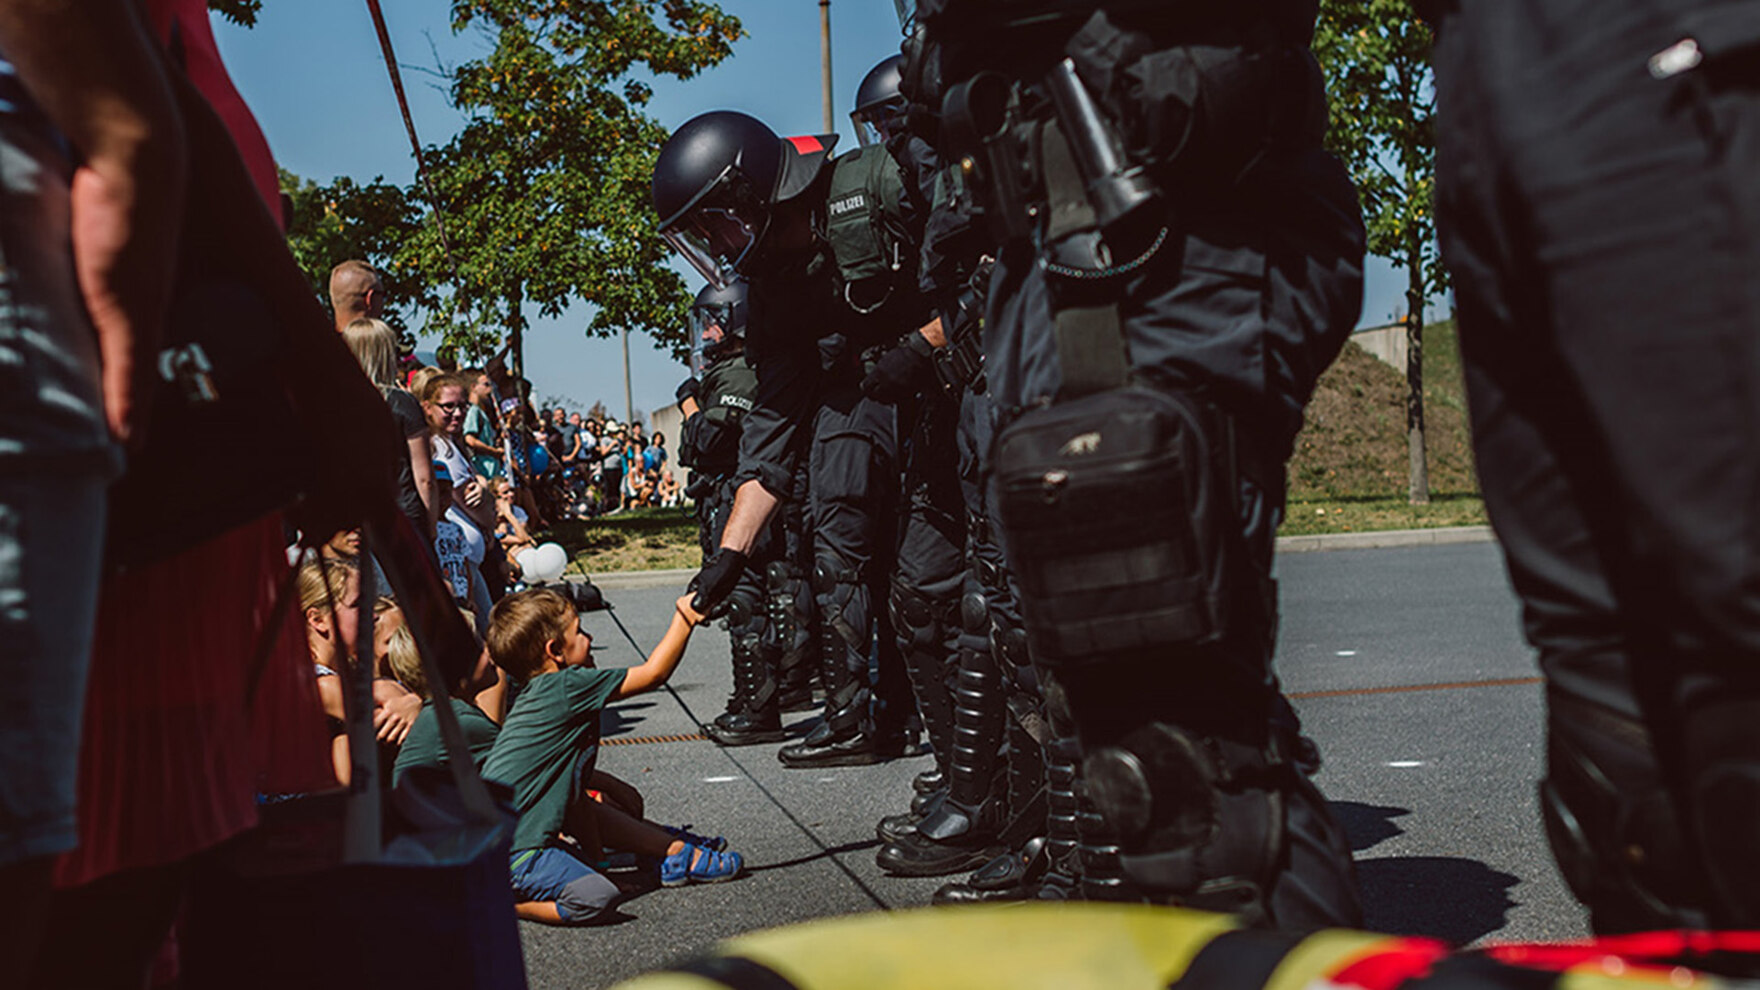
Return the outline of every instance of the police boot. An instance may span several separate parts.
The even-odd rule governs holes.
[[[938,905],[1028,900],[1034,897],[1049,866],[1046,837],[1040,836],[1031,839],[1018,850],[998,855],[963,880],[943,884],[932,896],[932,903]]]
[[[949,798],[919,824],[914,834],[881,848],[876,855],[877,864],[891,874],[911,876],[938,876],[972,869],[999,854],[998,837],[1004,818],[1003,798],[1006,792],[999,784],[996,771],[1005,715],[999,671],[986,641],[983,649],[962,649],[955,708],[954,745],[949,761]],[[980,620],[987,623],[980,598],[977,606]]]
[[[871,694],[867,671],[871,638],[864,630],[871,629],[864,614],[865,590],[855,586],[854,574],[834,563],[821,562],[815,569],[815,596],[824,622],[821,671],[827,691],[822,721],[802,740],[779,750],[778,759],[789,768],[871,765],[884,759],[874,737],[870,712]]]
[[[810,592],[797,567],[786,561],[774,561],[766,567],[767,616],[766,643],[777,657],[778,707],[784,713],[808,711],[814,707],[814,665],[818,655],[814,651]]]
[[[779,742],[786,738],[782,725],[776,697],[776,681],[762,646],[761,636],[746,624],[746,628],[732,636],[735,683],[735,698],[740,702],[740,709],[726,713],[704,728],[705,734],[721,746],[740,746]],[[736,596],[730,603],[730,616],[736,624],[742,609],[750,607],[749,603]]]
[[[947,796],[947,790],[943,790],[916,796],[909,811],[883,817],[876,826],[876,834],[883,844],[898,842],[915,833],[922,820],[941,806]]]

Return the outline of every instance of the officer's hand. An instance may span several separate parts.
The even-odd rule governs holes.
[[[718,550],[691,581],[688,589],[696,593],[692,603],[692,610],[712,618],[722,614],[724,602],[734,589],[747,563],[747,555],[741,552],[723,547]]]
[[[869,397],[881,402],[894,403],[912,396],[930,385],[933,377],[933,348],[918,332],[912,332],[906,340],[882,355],[861,383],[862,391]]]

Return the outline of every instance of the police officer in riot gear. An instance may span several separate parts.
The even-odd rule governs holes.
[[[778,752],[785,766],[806,767],[872,763],[901,753],[908,694],[892,636],[881,609],[885,576],[892,570],[891,493],[896,475],[896,417],[892,408],[865,398],[860,389],[863,356],[911,321],[924,322],[910,292],[873,298],[852,294],[825,239],[834,169],[827,167],[833,137],[782,139],[760,122],[744,114],[722,111],[700,115],[679,128],[662,150],[654,172],[653,197],[664,237],[716,285],[743,273],[749,285],[748,355],[758,373],[758,390],[744,424],[734,500],[719,548],[692,583],[700,608],[720,610],[733,590],[761,532],[806,466],[811,485],[807,518],[814,543],[812,585],[822,627],[822,673],[826,695],[823,721],[805,739]],[[868,670],[878,649],[877,678]]]
[[[680,463],[694,472],[689,491],[695,500],[705,561],[715,553],[732,503],[742,420],[751,407],[758,382],[743,354],[747,319],[746,285],[738,281],[723,288],[711,284],[699,292],[690,312],[693,376],[680,385],[677,396],[686,417],[678,451]],[[735,746],[782,741],[782,673],[777,638],[770,633],[771,612],[767,598],[768,569],[780,560],[784,545],[779,518],[761,533],[740,578],[727,599],[724,623],[731,640],[734,690],[726,711],[705,727],[706,734],[720,745]]]
[[[989,461],[1000,523],[1054,737],[1067,728],[1083,893],[1095,899],[1145,899],[1238,912],[1292,929],[1355,923],[1359,915],[1348,848],[1324,801],[1301,770],[1299,733],[1271,669],[1276,609],[1270,562],[1284,494],[1284,466],[1317,376],[1340,349],[1360,309],[1364,230],[1345,170],[1321,148],[1325,94],[1310,52],[1313,0],[1246,5],[1173,5],[1136,0],[924,0],[904,7],[914,57],[943,79],[941,148],[972,177],[1000,246],[986,325],[986,377],[1000,421]]]
[[[1760,15],[1754,4],[1695,0],[1540,0],[1519,4],[1423,4],[1436,27],[1437,203],[1442,249],[1455,283],[1476,456],[1484,494],[1547,686],[1548,765],[1540,796],[1546,831],[1562,873],[1600,933],[1673,928],[1755,928],[1760,913],[1760,586],[1753,580],[1760,539],[1755,528],[1755,329],[1759,322],[1760,147],[1752,140],[1760,115],[1754,71]]]

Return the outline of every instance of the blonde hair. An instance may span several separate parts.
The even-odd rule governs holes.
[[[381,320],[370,318],[352,320],[342,331],[344,341],[370,380],[383,391],[399,387],[397,333]]]
[[[415,371],[410,375],[408,388],[411,393],[419,399],[424,395],[427,383],[437,376],[448,373],[442,369],[432,366],[423,366]]]
[[[447,387],[459,387],[467,397],[470,387],[466,379],[454,373],[440,372],[423,380],[419,396],[422,402],[427,403],[435,402],[438,398],[440,392]]]
[[[358,570],[354,563],[339,559],[320,560],[315,554],[308,554],[298,573],[298,585],[302,610],[318,609],[324,611],[330,610],[332,603],[343,601],[358,577]]]
[[[487,643],[492,661],[511,675],[522,680],[527,679],[542,665],[546,655],[546,646],[553,641],[565,640],[572,629],[578,627],[579,617],[572,604],[558,592],[548,589],[534,589],[509,595],[496,604],[491,612]]]
[[[408,690],[425,699],[430,697],[420,654],[414,637],[406,624],[395,630],[389,639],[387,662],[393,677]]]

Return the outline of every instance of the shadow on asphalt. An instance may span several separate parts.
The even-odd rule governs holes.
[[[855,842],[827,848],[813,854],[785,861],[757,866],[748,866],[745,871],[748,874],[782,869],[801,865],[833,856],[873,849],[880,845],[878,838]]]
[[[1386,840],[1404,833],[1404,829],[1392,820],[1411,814],[1410,810],[1398,807],[1373,805],[1351,801],[1330,802],[1331,808],[1347,835],[1351,852],[1360,853]]]
[[[1365,911],[1366,929],[1400,935],[1428,936],[1459,945],[1468,943],[1504,927],[1507,913],[1516,904],[1507,893],[1519,880],[1516,876],[1493,869],[1479,861],[1456,857],[1413,856],[1360,860],[1355,864]]]
[[[653,701],[619,704],[618,706],[603,708],[601,716],[601,738],[608,738],[625,733],[645,720],[643,716],[632,714],[654,707]]]

